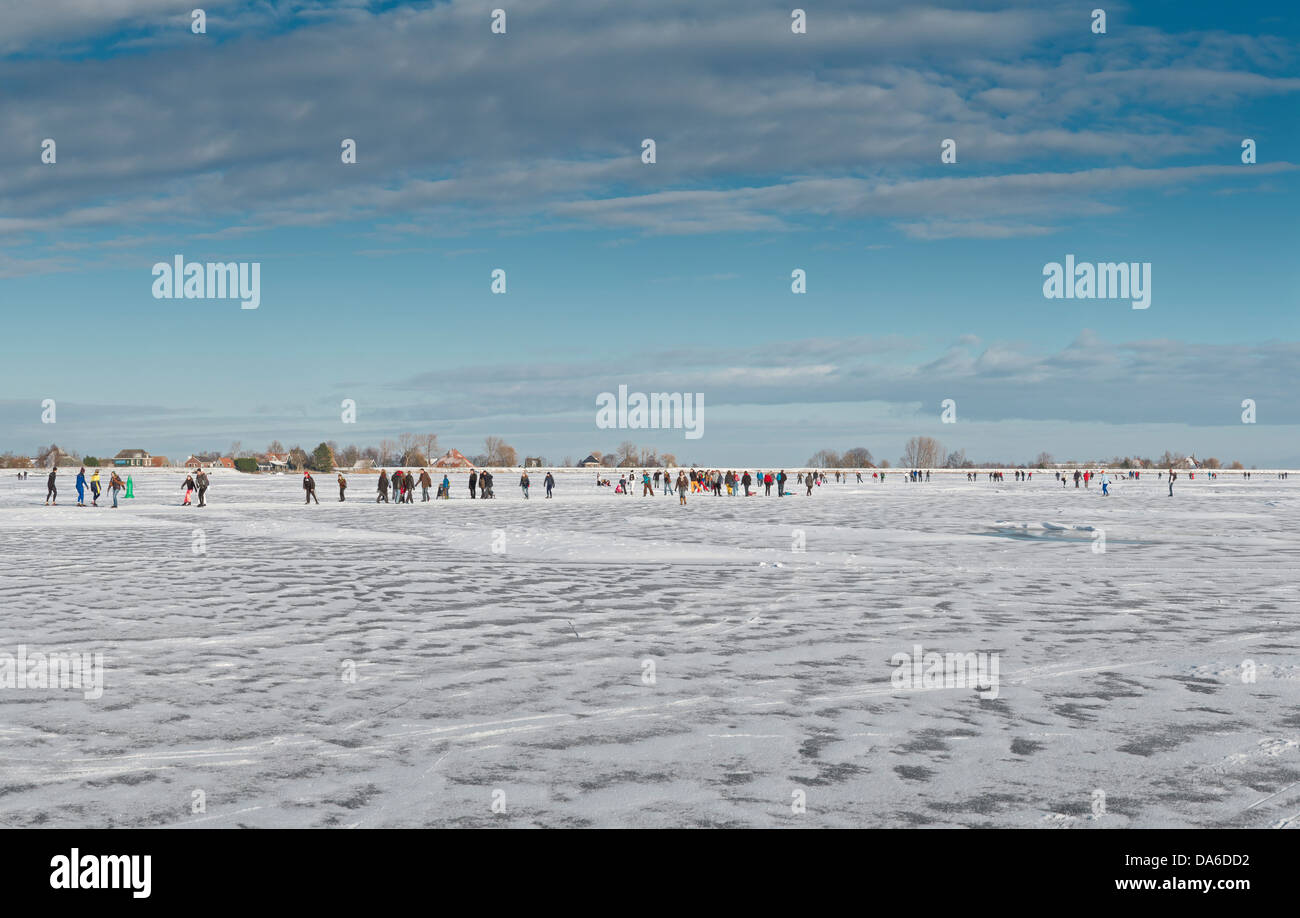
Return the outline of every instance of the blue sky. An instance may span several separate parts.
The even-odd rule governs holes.
[[[190,3],[0,2],[0,292],[8,334],[0,374],[0,450],[30,451],[47,441],[98,454],[136,445],[174,457],[230,444],[357,442],[435,431],[444,446],[477,453],[488,434],[555,461],[634,439],[702,464],[799,464],[818,449],[863,446],[895,462],[907,437],[926,433],[979,459],[1028,460],[1044,449],[1064,459],[1184,450],[1262,466],[1300,465],[1297,359],[1300,24],[1294,5],[1154,2],[1106,8],[1107,34],[1092,34],[1088,3],[807,3],[808,34],[790,33],[790,5],[722,0],[711,3],[538,2],[507,9],[507,34],[490,34],[491,3],[206,3],[207,35],[190,32]],[[260,261],[263,304],[255,311],[228,300],[154,300],[151,267],[179,252],[192,261]],[[595,429],[595,398],[618,388],[704,393],[706,435]],[[1082,261],[1151,262],[1153,302],[1045,300],[1041,268],[1070,252]],[[490,271],[507,270],[508,293],[490,294]],[[358,141],[358,163],[340,163],[342,138]],[[340,423],[341,399],[357,400],[357,424]],[[808,271],[808,293],[790,293],[792,269]],[[1256,399],[1258,424],[1240,423],[1242,399]],[[39,423],[44,398],[58,401],[57,424]],[[957,424],[940,424],[942,399],[957,401]],[[40,163],[40,142],[56,139],[58,163]],[[640,162],[643,137],[656,139],[658,163]],[[957,140],[957,163],[940,163],[942,139]],[[1242,165],[1240,142],[1256,140],[1258,163]]]

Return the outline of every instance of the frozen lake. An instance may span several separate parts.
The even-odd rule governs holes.
[[[102,698],[71,688],[0,688],[0,826],[1142,826],[1300,826],[1300,660],[1296,589],[1300,479],[1180,479],[1170,500],[1162,480],[1118,481],[1108,498],[1037,473],[1033,482],[942,481],[832,484],[787,498],[616,496],[585,472],[562,474],[554,500],[544,501],[540,473],[525,503],[510,472],[497,475],[497,501],[468,501],[464,475],[453,476],[453,501],[376,506],[373,476],[351,476],[350,500],[339,505],[331,476],[319,476],[321,506],[304,507],[298,477],[215,473],[209,508],[181,508],[176,472],[135,472],[136,499],[116,510],[75,508],[74,471],[61,474],[60,507],[44,508],[45,474],[0,477],[1,651],[104,653]],[[899,688],[894,658],[921,645],[924,653],[996,654],[998,685]]]

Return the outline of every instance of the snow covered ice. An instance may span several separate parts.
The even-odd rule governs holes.
[[[298,477],[214,472],[209,508],[182,508],[176,472],[134,469],[136,500],[80,510],[66,473],[59,507],[43,507],[44,474],[0,478],[0,542],[5,560],[0,651],[104,653],[104,693],[94,700],[71,688],[1,688],[0,824],[7,826],[1225,826],[1300,825],[1300,688],[1295,591],[1297,500],[1291,481],[1179,478],[1172,500],[1154,472],[1114,483],[1110,498],[1036,473],[1033,482],[967,482],[961,474],[926,483],[835,483],[790,497],[624,496],[594,486],[594,472],[560,472],[555,500],[545,500],[539,472],[525,502],[508,470],[497,474],[497,501],[469,501],[464,475],[453,475],[452,501],[376,506],[373,476],[351,475],[348,502],[339,504],[331,476],[318,475],[321,505],[304,506]],[[892,657],[924,652],[996,654],[1001,668],[996,698],[973,687],[898,690]]]

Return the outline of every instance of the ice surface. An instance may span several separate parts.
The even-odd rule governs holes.
[[[521,500],[516,473],[497,474],[497,501],[468,501],[464,475],[453,475],[453,501],[375,505],[373,476],[352,475],[349,501],[339,505],[332,476],[319,476],[320,506],[304,506],[298,477],[214,472],[210,508],[182,508],[176,472],[134,471],[137,498],[118,509],[76,507],[71,475],[61,475],[60,506],[43,507],[44,475],[0,477],[0,544],[4,558],[0,651],[104,653],[104,696],[88,701],[78,689],[0,689],[0,825],[17,826],[1279,826],[1300,824],[1300,655],[1297,651],[1298,480],[1179,480],[1172,500],[1156,477],[1115,482],[1110,497],[1037,475],[1034,481],[829,484],[810,497],[766,498],[624,496],[594,487],[594,472],[564,473],[550,502],[534,473],[532,500]],[[998,697],[982,699],[973,687],[902,691],[892,684],[894,654],[923,651],[999,654]]]

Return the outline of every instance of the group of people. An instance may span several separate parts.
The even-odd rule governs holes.
[[[669,470],[640,471],[641,496],[654,496],[661,485],[664,496],[676,492],[682,505],[688,492],[736,495],[757,496],[757,486],[763,486],[765,496],[770,496],[775,485],[779,497],[787,496],[788,476],[784,470],[763,472],[680,469],[675,479]],[[434,481],[426,469],[420,469],[418,476],[410,470],[379,471],[377,502],[402,503],[413,503],[417,485],[422,489],[422,501],[429,501]],[[202,469],[187,475],[182,486],[182,506],[192,506],[192,497],[197,491],[197,507],[207,507],[205,495],[211,483],[206,472]],[[86,492],[90,493],[90,506],[96,507],[102,493],[99,468],[95,468],[88,480],[83,466],[76,475],[77,506],[86,507]],[[490,471],[472,469],[467,480],[470,499],[494,499],[493,475]],[[1072,479],[1076,487],[1088,488],[1094,479],[1099,480],[1103,496],[1108,496],[1112,479],[1108,472],[1074,469]],[[117,508],[120,493],[132,498],[131,480],[123,481],[116,471],[111,471],[107,489],[112,495],[112,507]],[[825,471],[798,472],[797,483],[806,487],[806,495],[811,496],[814,488],[828,483]],[[316,483],[310,471],[304,471],[302,484],[306,503],[317,502]],[[46,505],[57,505],[57,466],[48,472]],[[615,493],[632,494],[635,479],[626,472],[619,478]],[[930,471],[915,469],[905,472],[905,482],[930,481]],[[433,499],[450,499],[451,481],[445,473]],[[529,499],[531,480],[525,469],[518,482],[524,499]],[[552,498],[555,485],[554,475],[548,471],[543,479],[547,498]],[[337,477],[340,502],[344,502],[348,481],[340,471]],[[1032,470],[1014,470],[1015,481],[1032,481]],[[1173,484],[1179,474],[1172,468],[1168,470],[1169,497],[1173,497]],[[1068,488],[1070,472],[1056,471],[1055,478]],[[1003,471],[992,471],[986,473],[990,481],[1005,481]],[[596,486],[610,487],[612,481],[597,474]],[[835,481],[849,482],[849,473],[835,471]],[[872,471],[872,478],[884,483],[885,470]],[[1124,477],[1140,479],[1139,470],[1128,470]],[[977,480],[979,472],[967,471],[967,481]],[[1212,479],[1219,477],[1217,471],[1207,469],[1205,476]],[[863,481],[863,472],[857,471],[857,481]],[[1278,478],[1287,478],[1288,472],[1278,472]],[[19,471],[19,479],[26,479],[27,472]],[[1243,479],[1251,474],[1243,471]]]
[[[182,506],[193,506],[191,499],[192,494],[197,490],[198,507],[206,507],[205,495],[210,483],[209,479],[205,471],[201,467],[195,475],[187,474],[185,481],[182,485],[183,495]]]
[[[87,480],[85,467],[81,467],[74,481],[77,492],[77,506],[86,507],[86,493],[88,489],[91,496],[90,506],[98,508],[98,499],[102,493],[99,469],[95,468],[89,480]],[[112,498],[112,508],[118,507],[119,493],[128,488],[127,483],[120,478],[116,471],[111,471],[108,487]],[[53,467],[47,477],[47,494],[44,504],[57,506],[57,479],[58,467]],[[19,477],[26,478],[26,472]],[[127,496],[131,496],[128,490]]]
[[[377,483],[376,503],[386,503],[391,502],[395,504],[413,503],[417,485],[421,492],[421,503],[431,500],[430,489],[434,487],[433,478],[426,469],[420,469],[418,475],[412,470],[394,470],[391,474],[385,469],[381,469]],[[494,475],[486,470],[472,469],[468,479],[468,491],[471,499],[495,499]],[[305,496],[305,503],[319,502],[315,494],[315,480],[309,471],[304,471],[302,485]],[[451,483],[448,475],[444,474],[432,499],[451,499]],[[339,502],[345,502],[348,483],[341,471],[336,477],[339,490]],[[519,484],[524,498],[528,500],[531,484],[528,474],[525,470],[521,475]],[[547,498],[552,498],[556,480],[549,471],[544,480]]]
[[[420,469],[418,477],[411,471],[395,470],[390,477],[386,469],[380,472],[376,502],[389,502],[389,494],[391,490],[392,503],[413,503],[416,486],[420,486],[422,493],[422,503],[430,500],[429,491],[433,484],[432,478],[426,469]],[[436,500],[449,498],[450,481],[445,474],[436,492]],[[345,493],[348,485],[345,477],[338,473],[339,502],[345,501]]]
[[[662,486],[663,496],[671,495],[684,481],[689,493],[711,493],[715,496],[730,495],[756,496],[761,485],[765,496],[770,496],[774,486],[778,497],[788,496],[788,475],[784,470],[751,472],[747,469],[739,473],[733,471],[693,469],[679,471],[676,480],[669,470],[639,471],[641,496],[654,496]],[[806,486],[806,494],[811,495],[814,487],[827,484],[827,473],[819,471],[801,472],[797,473],[797,483]],[[629,472],[621,474],[614,489],[614,493],[631,495],[635,488],[638,477]],[[615,483],[597,473],[596,480],[597,487],[609,487]],[[844,472],[843,481],[848,483],[848,473]],[[838,481],[841,473],[835,472]],[[863,480],[859,471],[858,480]]]
[[[710,493],[720,497],[724,489],[729,496],[736,496],[743,489],[745,496],[752,496],[750,489],[762,485],[766,494],[770,496],[773,485],[777,486],[777,496],[785,496],[785,488],[788,478],[784,470],[777,472],[756,472],[752,476],[748,470],[738,474],[733,471],[692,469],[680,469],[676,481],[668,470],[650,472],[645,470],[640,471],[641,496],[653,496],[662,484],[662,494],[666,496],[677,490],[684,484],[690,493]],[[615,493],[632,494],[635,478],[624,472],[619,478]],[[597,474],[597,486],[609,486],[609,481]],[[813,476],[809,473],[810,482]]]

